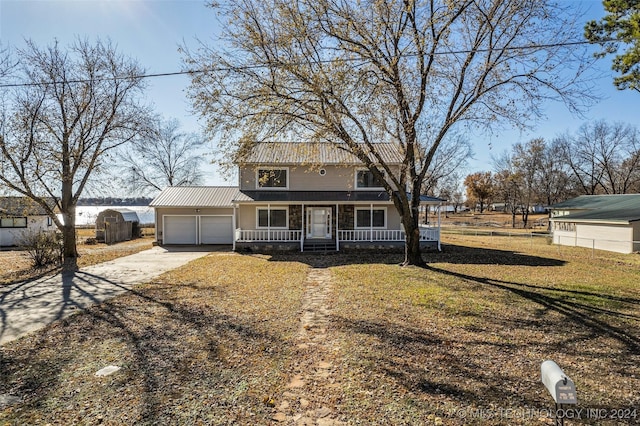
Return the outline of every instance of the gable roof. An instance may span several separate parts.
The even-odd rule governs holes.
[[[240,189],[236,186],[175,186],[166,188],[148,205],[151,207],[232,207],[234,198]]]
[[[614,195],[585,195],[551,206],[555,210],[576,210],[568,215],[550,218],[551,220],[558,221],[573,221],[598,222],[627,223],[640,221],[640,194],[618,194]]]
[[[5,197],[0,197],[0,215],[7,216],[44,216],[48,215],[47,211],[40,205],[28,197],[18,196],[9,196]]]
[[[264,142],[255,144],[249,153],[239,160],[240,164],[279,164],[283,165],[304,164],[343,165],[352,165],[363,164],[358,158],[346,150],[346,145],[336,144],[327,142],[323,143],[283,142]],[[386,164],[402,164],[403,157],[397,145],[389,143],[377,143],[373,145]],[[371,159],[377,162],[374,156],[370,154]],[[363,144],[363,149],[367,150]]]

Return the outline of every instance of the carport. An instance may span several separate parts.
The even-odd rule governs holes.
[[[165,189],[149,204],[155,210],[156,241],[162,245],[233,244],[233,234],[235,226],[235,210],[232,202],[238,191],[238,187],[197,187],[169,187]]]

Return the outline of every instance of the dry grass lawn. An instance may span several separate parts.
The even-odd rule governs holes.
[[[333,276],[329,332],[339,344],[331,357],[333,385],[326,395],[316,395],[348,424],[448,424],[553,424],[543,411],[553,405],[539,378],[540,362],[553,358],[576,383],[580,408],[633,409],[623,421],[581,421],[568,424],[640,424],[640,258],[636,255],[620,255],[547,245],[544,239],[447,236],[443,253],[428,253],[429,269],[398,267],[401,257],[394,255],[245,255],[218,253],[207,256],[122,296],[0,348],[0,391],[20,397],[23,402],[0,409],[0,424],[272,424],[273,405],[279,405],[300,355],[293,343],[299,324],[303,282],[309,267],[320,262],[331,269]],[[111,364],[123,367],[119,373],[101,379],[93,375],[98,369]]]
[[[92,265],[135,253],[151,248],[154,238],[148,237],[126,241],[111,245],[107,245],[103,243],[91,244],[85,244],[86,239],[95,235],[95,232],[91,229],[78,229],[78,242],[77,247],[79,255],[78,264],[80,267]],[[33,270],[31,260],[25,251],[11,249],[0,251],[0,285],[33,278],[58,271],[58,268],[54,267]]]

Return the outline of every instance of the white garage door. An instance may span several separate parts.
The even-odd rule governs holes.
[[[164,231],[163,244],[197,244],[197,235],[196,216],[164,216]]]
[[[200,216],[200,244],[233,244],[233,234],[232,217],[224,216]]]

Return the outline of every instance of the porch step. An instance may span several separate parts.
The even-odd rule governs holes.
[[[336,251],[336,244],[335,240],[326,240],[324,241],[305,241],[304,246],[304,251],[315,252],[323,252]]]

